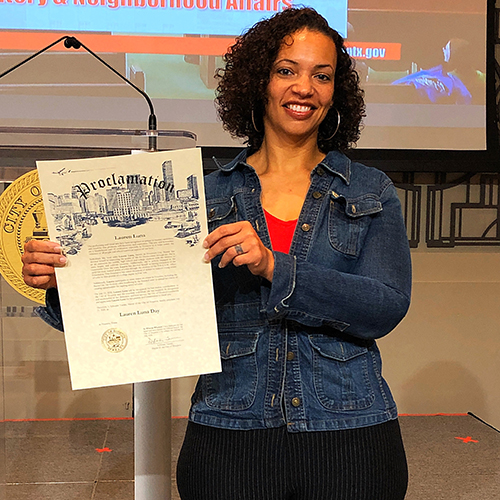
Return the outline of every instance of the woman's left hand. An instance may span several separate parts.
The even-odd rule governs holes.
[[[204,259],[208,263],[216,256],[223,253],[219,266],[221,268],[225,267],[231,262],[236,266],[247,265],[251,273],[263,277],[269,281],[272,281],[274,266],[274,257],[271,251],[265,247],[250,223],[247,221],[242,221],[220,226],[208,235],[204,240],[203,245],[207,250]]]

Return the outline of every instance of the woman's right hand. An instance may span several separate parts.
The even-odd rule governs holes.
[[[56,282],[55,271],[55,267],[63,267],[67,264],[67,259],[62,253],[62,248],[58,243],[46,240],[30,240],[25,244],[24,253],[22,257],[23,266],[22,273],[25,283],[33,288],[44,289],[52,288],[57,286]]]

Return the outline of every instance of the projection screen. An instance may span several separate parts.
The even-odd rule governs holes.
[[[310,0],[308,4],[318,10],[345,37],[349,52],[354,59],[365,92],[367,112],[359,148],[389,149],[486,150],[486,0]],[[153,100],[160,128],[189,130],[197,134],[200,146],[238,146],[222,129],[213,106],[214,90],[217,84],[213,72],[223,64],[222,55],[235,38],[255,22],[293,5],[293,0],[0,0],[0,73],[63,35],[74,35],[149,94]],[[0,112],[1,126],[146,128],[148,109],[145,100],[84,51],[67,50],[61,44],[0,80]]]

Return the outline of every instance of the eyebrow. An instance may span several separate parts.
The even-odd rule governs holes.
[[[286,62],[294,65],[298,65],[299,63],[296,61],[290,59],[284,58],[279,60],[278,60],[274,63],[275,65],[281,63]],[[331,68],[333,71],[333,65],[329,64],[317,64],[319,65],[315,65],[314,68],[318,69],[327,68]]]

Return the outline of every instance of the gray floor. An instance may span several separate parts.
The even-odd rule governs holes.
[[[61,421],[5,422],[6,470],[5,491],[7,500],[104,500],[109,499],[132,500],[134,496],[133,469],[133,422],[129,420],[90,420],[86,421]],[[471,416],[447,416],[417,417],[408,416],[400,418],[410,469],[410,485],[406,500],[489,500],[500,499],[500,433]],[[186,419],[173,419],[173,469],[175,465],[186,424]],[[178,500],[174,476],[172,500]]]

